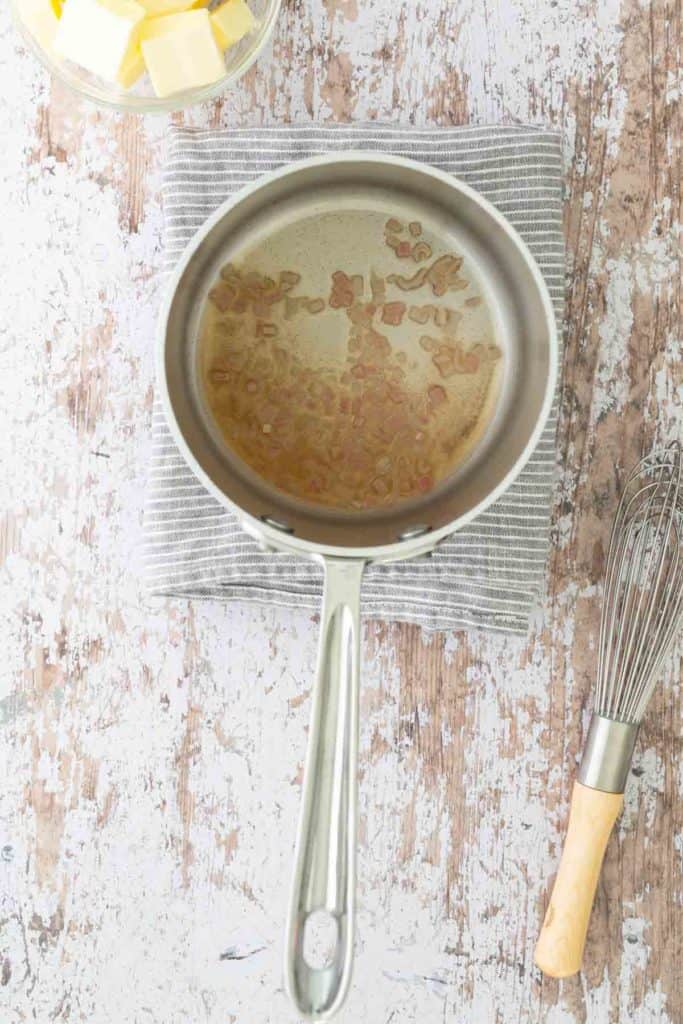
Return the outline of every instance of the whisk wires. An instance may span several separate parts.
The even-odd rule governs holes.
[[[628,478],[616,515],[608,548],[603,609],[600,631],[596,711],[607,718],[634,723],[640,722],[665,659],[683,618],[683,460],[680,445],[676,443],[641,460]]]

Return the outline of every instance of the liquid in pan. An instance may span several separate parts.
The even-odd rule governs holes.
[[[206,402],[227,446],[260,476],[295,499],[346,511],[385,507],[428,494],[463,462],[483,433],[495,410],[504,359],[496,338],[494,320],[473,265],[435,232],[417,221],[406,222],[381,209],[348,209],[304,215],[234,255],[212,287],[202,316],[198,349],[199,375]]]

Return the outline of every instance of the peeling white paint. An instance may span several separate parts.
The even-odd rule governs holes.
[[[620,413],[623,409],[628,397],[629,386],[627,350],[634,322],[632,309],[634,280],[634,268],[632,260],[628,255],[618,260],[608,260],[605,266],[607,281],[605,292],[605,315],[600,327],[599,334],[601,343],[598,376],[600,386],[593,412],[597,419],[609,411]]]

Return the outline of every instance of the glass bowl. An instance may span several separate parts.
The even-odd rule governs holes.
[[[78,94],[100,105],[125,112],[160,113],[177,111],[216,97],[237,81],[255,61],[270,38],[283,0],[247,0],[257,23],[252,33],[225,52],[225,75],[215,82],[200,88],[185,91],[163,98],[156,97],[147,73],[129,90],[99,77],[73,63],[45,50],[34,37],[22,20],[17,0],[9,0],[15,24],[28,47],[51,74]]]

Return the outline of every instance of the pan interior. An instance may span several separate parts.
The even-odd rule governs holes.
[[[187,263],[171,307],[165,348],[166,372],[172,409],[182,434],[201,470],[226,498],[255,519],[281,523],[299,538],[323,546],[363,549],[388,545],[417,529],[439,530],[475,509],[504,478],[521,456],[537,421],[545,395],[550,362],[547,318],[531,271],[511,237],[469,194],[413,169],[359,160],[357,165],[325,165],[301,170],[268,183],[228,210],[212,228]],[[340,270],[353,258],[359,267],[397,261],[383,237],[374,242],[363,227],[363,214],[366,224],[396,221],[404,234],[406,225],[419,225],[426,244],[463,255],[473,290],[483,301],[467,320],[474,341],[488,334],[500,355],[486,416],[482,416],[455,468],[425,495],[416,494],[380,507],[340,509],[288,493],[270,484],[227,444],[209,407],[203,370],[207,348],[200,345],[210,293],[226,264],[239,263],[247,253],[257,253],[264,274],[284,269],[278,239],[300,240],[295,270],[302,271],[308,295],[329,294],[329,273],[337,259],[320,261],[326,246],[339,252]],[[415,347],[422,330],[412,323],[408,336]],[[403,273],[406,279],[421,268],[412,260]]]
[[[330,211],[323,201],[284,202],[268,232],[247,239],[248,247],[234,255],[214,283],[203,313],[198,348],[198,390],[210,415],[208,429],[218,428],[217,444],[226,446],[226,458],[235,459],[297,501],[311,506],[355,513],[415,500],[445,481],[474,448],[494,409],[504,364],[484,283],[462,254],[447,249],[438,225],[396,218],[389,195],[348,190]]]

